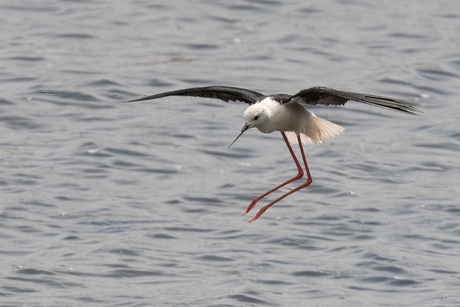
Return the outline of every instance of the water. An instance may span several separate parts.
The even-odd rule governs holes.
[[[460,155],[460,109],[459,104],[460,38],[459,5],[457,1],[308,1],[109,1],[48,1],[3,1],[0,6],[0,84],[0,192],[0,306],[450,306],[460,306]],[[213,84],[245,87],[264,93],[291,93],[316,85],[408,99],[425,112],[425,117],[413,117],[350,102],[344,107],[312,107],[313,112],[346,128],[344,133],[324,146],[306,148],[314,184],[273,206],[256,223],[247,223],[253,212],[295,184],[262,202],[247,216],[240,215],[251,199],[295,174],[295,167],[279,133],[264,135],[252,129],[227,150],[243,124],[244,104],[194,98],[167,98],[153,102],[127,103],[123,101],[162,91]]]

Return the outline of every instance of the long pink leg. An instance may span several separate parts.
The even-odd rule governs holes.
[[[281,184],[261,195],[253,199],[249,206],[243,211],[243,215],[247,213],[256,205],[258,201],[273,192],[290,183],[299,179],[303,177],[304,175],[303,169],[298,161],[296,156],[284,132],[281,132],[282,135],[293,158],[298,170],[298,174],[296,176]],[[305,157],[304,159],[304,164],[305,162]]]
[[[299,190],[309,186],[312,182],[312,178],[309,169],[306,158],[304,152],[300,136],[298,136],[298,140],[301,153],[307,174],[308,179],[305,183],[281,196],[267,205],[261,208],[260,211],[248,222],[252,222],[258,219],[266,210],[279,201],[283,199],[293,193]],[[287,143],[292,155],[292,150],[289,145],[285,137],[285,139]],[[298,162],[296,164],[299,168]]]

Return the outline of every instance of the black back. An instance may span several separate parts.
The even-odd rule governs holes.
[[[300,91],[294,95],[280,94],[269,95],[281,104],[300,103],[314,105],[320,104],[328,106],[331,105],[344,105],[347,101],[352,100],[375,106],[385,108],[391,110],[414,115],[419,115],[423,113],[406,101],[392,98],[374,95],[336,90],[331,88],[323,87],[312,87]],[[199,87],[183,89],[160,93],[128,101],[132,102],[156,99],[171,96],[187,96],[219,99],[226,102],[231,101],[243,101],[250,105],[254,104],[266,97],[268,97],[258,92],[236,87],[220,86],[208,86],[206,87]]]

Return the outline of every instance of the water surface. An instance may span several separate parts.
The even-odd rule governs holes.
[[[131,1],[50,1],[1,3],[0,82],[0,175],[0,298],[1,306],[458,306],[460,302],[460,185],[459,28],[459,4],[455,1],[377,1],[370,3],[359,1]],[[295,167],[279,133],[265,135],[251,129],[228,150],[228,146],[243,125],[244,103],[227,103],[211,99],[172,97],[150,102],[124,103],[131,98],[179,88],[210,85],[240,86],[265,93],[291,93],[317,85],[407,99],[426,113],[424,117],[413,117],[350,102],[344,107],[311,107],[313,112],[346,128],[345,132],[326,145],[306,147],[314,184],[273,206],[256,223],[247,224],[250,217],[240,215],[254,197],[296,174]],[[262,201],[253,211],[294,187],[295,183]]]

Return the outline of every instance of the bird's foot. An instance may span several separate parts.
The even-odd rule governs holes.
[[[261,198],[254,198],[248,207],[243,211],[242,215],[244,215],[251,211],[252,209],[257,203],[260,199]]]
[[[263,207],[262,207],[256,215],[247,222],[250,223],[258,219],[270,206],[268,205]]]
[[[263,215],[263,213],[275,203],[277,202],[275,201],[261,208],[255,216],[250,220],[249,221],[248,223],[250,223],[256,220],[261,216]]]

